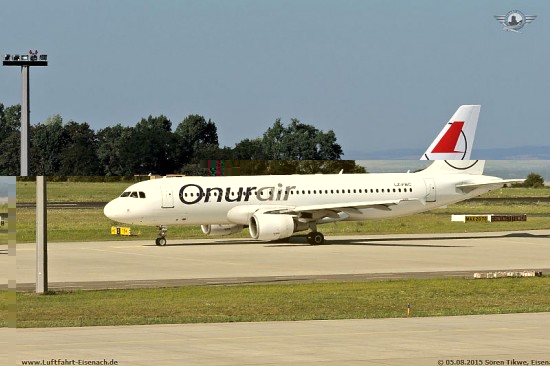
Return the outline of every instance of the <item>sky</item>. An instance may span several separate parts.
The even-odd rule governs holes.
[[[0,176],[0,204],[7,203],[7,197],[14,197],[15,195],[16,182],[15,177],[10,177]]]
[[[415,1],[361,0],[208,0],[170,1],[112,0],[6,1],[2,6],[3,19],[0,25],[0,54],[24,53],[31,49],[48,54],[49,66],[31,68],[31,120],[33,124],[45,121],[48,116],[59,114],[67,121],[87,122],[95,131],[119,123],[134,126],[141,118],[163,114],[171,120],[173,129],[189,114],[200,114],[216,123],[220,145],[232,147],[242,139],[258,137],[279,118],[287,125],[292,117],[326,131],[332,129],[344,151],[343,159],[368,159],[370,153],[397,148],[415,148],[421,155],[460,104],[482,104],[474,150],[523,146],[550,146],[550,102],[550,0],[419,0]],[[14,67],[1,67],[0,72],[0,102],[8,106],[21,102],[20,71]],[[494,17],[516,9],[538,18],[517,33],[505,32]]]

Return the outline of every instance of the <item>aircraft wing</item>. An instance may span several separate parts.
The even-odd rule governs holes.
[[[308,205],[292,207],[270,209],[262,212],[267,213],[293,214],[324,211],[347,212],[360,213],[358,209],[372,208],[387,211],[391,210],[390,207],[398,204],[404,201],[410,201],[407,199],[399,199],[395,200],[366,201],[360,202],[343,202],[331,204]]]
[[[294,212],[307,212],[325,210],[345,211],[347,209],[355,209],[372,208],[386,210],[390,210],[390,206],[396,205],[403,200],[384,200],[382,201],[374,201],[354,202],[342,203],[319,205],[312,205],[298,206],[294,208]]]
[[[506,180],[501,180],[489,182],[471,183],[464,183],[458,184],[457,183],[456,188],[460,189],[466,193],[467,193],[477,188],[486,187],[497,188],[501,187],[505,184],[518,183],[523,183],[525,179],[508,179]]]

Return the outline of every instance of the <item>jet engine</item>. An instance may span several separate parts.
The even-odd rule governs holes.
[[[258,239],[264,241],[270,241],[290,237],[295,230],[295,224],[292,216],[283,214],[254,214],[249,221],[249,227],[250,233],[253,239]]]
[[[207,235],[220,236],[228,235],[242,231],[244,227],[243,225],[233,224],[220,224],[216,225],[201,225],[202,232]]]

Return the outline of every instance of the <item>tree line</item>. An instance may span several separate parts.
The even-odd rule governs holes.
[[[198,175],[207,174],[206,168],[200,163],[206,159],[245,160],[255,160],[244,165],[248,173],[263,172],[270,174],[307,173],[333,173],[345,168],[348,173],[365,171],[352,161],[341,160],[343,152],[333,131],[325,132],[293,118],[286,127],[279,118],[260,137],[243,139],[232,148],[219,145],[216,123],[199,115],[189,115],[172,130],[172,123],[165,115],[144,117],[132,127],[117,124],[95,131],[86,122],[64,121],[60,115],[53,115],[43,122],[30,126],[30,170],[32,175],[61,176],[127,176],[139,174],[177,174]],[[21,106],[17,105],[6,107],[0,102],[0,175],[20,175],[20,138]]]

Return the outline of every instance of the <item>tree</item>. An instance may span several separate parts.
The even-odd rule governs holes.
[[[123,157],[124,146],[129,143],[132,133],[133,127],[125,127],[120,124],[118,124],[112,127],[107,127],[101,130],[97,134],[97,154],[101,170],[102,170],[104,175],[111,176],[133,175],[133,173],[129,164]]]
[[[1,102],[0,105],[0,175],[20,175],[20,134],[21,108],[19,104],[5,108]]]
[[[98,175],[102,172],[98,161],[97,150],[97,139],[94,132],[87,123],[79,123],[71,121],[63,127],[63,140],[65,144],[59,158],[60,160],[60,168],[58,174],[66,176],[74,176],[78,175],[93,176]]]
[[[277,119],[272,127],[265,132],[261,140],[263,153],[267,159],[276,160],[339,160],[343,152],[341,146],[336,143],[336,137],[332,129],[326,133],[310,125],[304,124],[296,119],[292,119],[288,127],[285,128],[280,119]]]
[[[219,158],[216,156],[209,156],[209,154],[217,154],[219,146],[216,124],[210,120],[206,121],[204,117],[199,115],[189,115],[176,127],[175,134],[177,141],[177,155],[179,164],[183,165],[194,160],[202,158]]]
[[[251,139],[245,139],[236,144],[233,150],[233,159],[250,160],[265,160],[267,157],[263,150],[261,138]]]
[[[240,171],[241,175],[269,175],[280,174],[284,175],[291,174],[336,174],[341,172],[346,173],[366,173],[365,168],[356,164],[354,160],[265,160],[250,160],[246,161],[240,161]]]
[[[18,104],[5,108],[1,102],[0,105],[0,139],[4,136],[13,131],[20,131],[21,115],[21,106]]]
[[[261,140],[262,146],[262,150],[267,159],[274,160],[278,160],[293,159],[288,157],[290,154],[287,153],[288,147],[286,146],[286,142],[285,138],[287,133],[285,128],[278,117],[272,127],[268,128],[264,134]]]
[[[171,122],[165,116],[161,115],[157,117],[150,116],[146,119],[142,119],[131,131],[126,142],[121,148],[121,159],[128,167],[133,174],[149,174],[149,173],[166,175],[174,172],[177,165],[176,152],[176,141],[175,137],[171,131]]]
[[[12,131],[6,135],[2,135],[0,142],[0,175],[11,176],[15,176],[20,175],[20,135],[19,131]]]
[[[535,188],[540,188],[544,187],[544,179],[541,175],[534,173],[530,173],[527,177],[523,184],[524,187]]]
[[[30,158],[31,172],[36,175],[58,175],[61,164],[61,158],[62,152],[66,144],[62,119],[60,115],[55,115],[47,118],[45,123],[31,126],[30,143]]]

